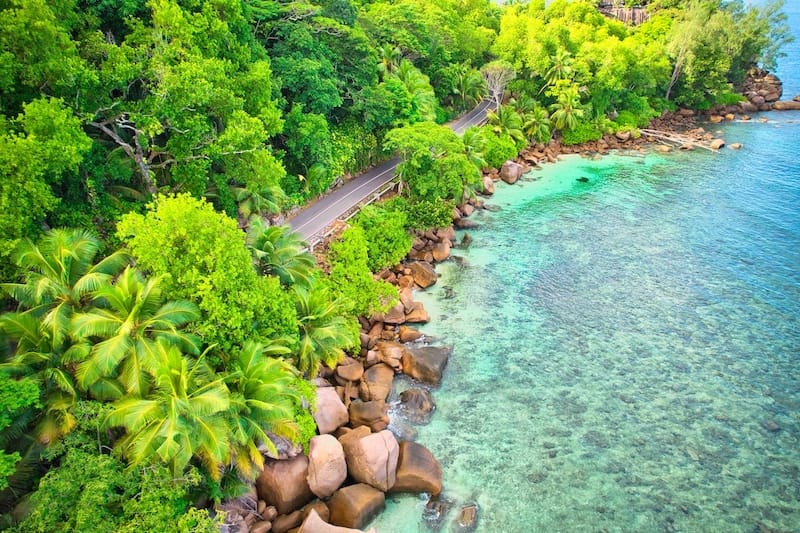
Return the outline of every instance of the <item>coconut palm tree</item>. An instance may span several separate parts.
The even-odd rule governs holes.
[[[295,357],[296,368],[312,377],[316,377],[321,363],[331,368],[344,357],[344,349],[356,344],[350,333],[339,301],[332,301],[327,290],[317,281],[309,288],[295,287],[295,304],[299,327],[300,341]]]
[[[572,57],[568,51],[563,48],[559,48],[554,55],[550,57],[552,65],[544,75],[545,83],[537,94],[541,94],[546,88],[554,85],[561,80],[571,80],[575,72],[572,66]]]
[[[121,251],[113,253],[98,263],[92,264],[102,244],[94,235],[84,230],[53,229],[47,232],[37,244],[27,241],[20,243],[13,256],[16,264],[24,271],[25,283],[8,283],[0,285],[6,292],[19,302],[20,306],[41,320],[54,346],[60,345],[66,341],[69,334],[69,326],[73,313],[85,307],[88,301],[88,295],[105,284],[129,262],[129,257]]]
[[[478,103],[487,95],[486,82],[479,71],[465,66],[458,70],[455,76],[452,92],[459,98],[461,108],[463,109],[471,107]]]
[[[267,356],[279,353],[289,353],[288,349],[277,350],[275,346],[270,347],[254,342],[247,342],[232,365],[232,371],[226,379],[231,392],[230,397],[231,412],[228,418],[231,435],[231,462],[244,479],[254,479],[263,467],[263,455],[258,446],[265,445],[272,454],[277,455],[277,450],[269,435],[274,434],[293,440],[297,440],[298,430],[294,418],[295,405],[301,402],[300,396],[293,384],[299,379],[296,370],[284,360]]]
[[[400,48],[394,45],[386,43],[380,46],[379,46],[377,51],[379,58],[378,69],[381,80],[382,80],[388,75],[394,73],[402,59],[402,52]]]
[[[487,168],[487,163],[484,157],[484,152],[486,141],[482,129],[475,127],[471,127],[464,131],[461,138],[465,148],[465,152],[470,162],[480,169]]]
[[[276,185],[272,185],[259,189],[246,186],[242,187],[238,186],[231,186],[230,189],[237,203],[239,213],[243,222],[242,226],[246,227],[250,225],[252,221],[266,214],[275,214],[280,212],[281,208],[285,204],[288,199],[286,195],[280,187]]]
[[[155,339],[162,338],[179,347],[182,351],[196,355],[201,351],[199,338],[180,330],[186,324],[201,317],[195,304],[185,301],[163,303],[160,284],[161,278],[146,279],[139,271],[129,267],[115,281],[113,285],[105,285],[92,293],[96,307],[87,312],[76,314],[72,320],[72,334],[80,339],[99,338],[104,339],[92,346],[90,357],[78,365],[77,376],[80,385],[89,390],[100,399],[117,399],[125,393],[144,397],[151,385],[153,372],[157,362],[155,358]]]
[[[29,312],[16,312],[0,315],[0,331],[15,343],[15,351],[0,367],[11,376],[20,377],[28,377],[35,381],[41,390],[41,402],[43,410],[37,420],[34,432],[39,442],[46,445],[54,442],[74,428],[77,421],[70,410],[79,399],[79,392],[73,377],[72,371],[77,363],[85,358],[89,352],[89,345],[84,343],[70,344],[63,340],[56,344],[51,335],[51,330],[44,325],[40,318]]]
[[[437,101],[433,89],[430,84],[429,78],[416,68],[410,61],[403,59],[400,63],[395,72],[395,76],[403,83],[412,100],[412,106],[416,113],[418,120],[423,121],[434,121],[436,114],[436,109]]]
[[[523,131],[529,138],[541,143],[545,143],[549,141],[551,136],[551,131],[550,127],[551,123],[549,115],[546,109],[537,104],[532,110],[523,115]]]
[[[521,143],[526,143],[527,139],[522,130],[523,125],[522,118],[518,112],[510,105],[503,105],[495,111],[488,111],[487,116],[488,122],[496,133],[509,135],[513,139]]]
[[[557,129],[564,130],[570,130],[577,126],[579,119],[583,117],[584,111],[580,106],[580,101],[579,88],[575,85],[570,85],[563,89],[557,96],[557,102],[550,106],[551,113],[550,118]]]
[[[11,375],[33,377],[42,391],[43,412],[37,421],[35,432],[39,441],[45,444],[53,442],[70,431],[76,423],[70,409],[80,397],[74,378],[75,367],[89,355],[90,347],[88,343],[76,340],[70,325],[73,315],[89,306],[91,292],[109,283],[111,279],[130,259],[123,253],[117,252],[95,264],[94,260],[100,248],[100,241],[86,230],[49,230],[36,245],[28,240],[19,244],[12,257],[24,273],[24,283],[7,283],[0,286],[19,303],[19,311],[0,316],[0,328],[14,344],[13,352],[3,366]]]
[[[247,235],[247,245],[253,255],[257,268],[262,275],[273,275],[278,277],[284,286],[300,285],[309,286],[317,270],[314,256],[307,251],[308,245],[298,233],[294,232],[287,226],[265,226],[262,220],[255,220]]]
[[[158,339],[155,344],[154,388],[147,397],[127,397],[116,402],[106,421],[107,427],[124,427],[127,433],[115,444],[133,467],[159,461],[168,464],[175,476],[180,475],[193,458],[197,458],[206,468],[211,478],[218,479],[230,457],[228,414],[230,410],[230,394],[223,376],[215,375],[205,361],[205,353],[198,360],[186,356],[175,346],[163,339]]]

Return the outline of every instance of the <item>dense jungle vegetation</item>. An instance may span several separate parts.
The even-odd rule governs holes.
[[[312,376],[347,353],[359,354],[358,318],[392,305],[396,292],[372,274],[399,262],[411,245],[410,230],[449,225],[452,207],[474,193],[482,168],[499,166],[531,142],[581,143],[613,131],[634,129],[675,106],[702,108],[737,101],[736,89],[753,65],[772,67],[788,32],[777,1],[763,8],[746,7],[741,0],[662,0],[650,2],[651,20],[634,29],[600,15],[590,0],[538,0],[501,6],[487,0],[321,0],[317,2],[261,0],[0,0],[0,272],[3,292],[0,331],[0,526],[23,531],[214,531],[219,518],[209,514],[205,505],[236,494],[256,476],[265,454],[284,442],[305,444],[314,433]],[[400,196],[364,210],[329,249],[324,273],[296,235],[276,223],[288,210],[326,192],[338,178],[352,175],[394,153],[402,155]],[[489,97],[502,104],[482,127],[471,128],[461,138],[441,124]]]

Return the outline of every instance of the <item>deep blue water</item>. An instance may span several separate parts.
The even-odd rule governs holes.
[[[434,320],[423,331],[455,347],[444,381],[434,394],[438,408],[431,423],[418,428],[419,441],[431,449],[444,468],[445,497],[453,502],[453,510],[436,525],[422,518],[425,500],[410,496],[390,496],[387,510],[374,524],[380,532],[459,531],[453,524],[455,508],[472,501],[481,509],[477,532],[707,532],[800,531],[800,162],[800,112],[776,112],[721,126],[708,126],[728,141],[744,143],[743,150],[614,156],[595,161],[572,157],[533,173],[521,184],[500,188],[490,201],[501,210],[478,212],[471,249],[455,252],[461,258],[439,266],[440,282],[420,297]],[[800,92],[800,44],[794,42],[779,71],[789,97]],[[795,32],[800,28],[800,1],[787,5]],[[451,287],[455,297],[446,300],[444,287]]]

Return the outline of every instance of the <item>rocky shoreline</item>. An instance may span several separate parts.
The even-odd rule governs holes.
[[[352,533],[362,531],[385,507],[386,494],[407,492],[428,495],[425,516],[433,525],[440,525],[453,503],[439,497],[442,490],[442,467],[428,449],[414,441],[417,435],[412,425],[427,423],[436,407],[430,390],[440,383],[451,352],[450,348],[430,345],[415,325],[430,321],[423,304],[413,299],[414,291],[428,288],[437,282],[435,265],[449,258],[452,247],[468,247],[471,239],[466,232],[458,244],[455,230],[477,227],[469,217],[475,210],[484,208],[483,198],[475,197],[454,210],[452,227],[415,233],[412,248],[401,263],[378,274],[380,278],[398,287],[399,302],[385,313],[360,319],[361,351],[358,358],[348,357],[333,369],[324,368],[316,379],[317,401],[314,417],[319,433],[311,439],[308,451],[284,441],[278,457],[267,457],[262,472],[248,494],[219,507],[226,513],[225,533]],[[496,181],[512,184],[533,167],[558,160],[560,155],[575,154],[595,158],[614,151],[639,152],[650,148],[660,152],[700,147],[717,150],[727,144],[698,124],[701,120],[713,125],[724,121],[751,120],[749,113],[800,108],[800,95],[792,101],[780,101],[782,89],[780,80],[764,71],[754,71],[742,91],[748,100],[735,105],[716,108],[702,114],[683,109],[657,117],[641,135],[622,131],[582,145],[564,146],[556,138],[547,144],[532,144],[498,169],[490,169],[483,173],[482,196],[492,196]],[[478,505],[468,502],[462,504],[453,523],[455,531],[473,531],[478,521]],[[416,383],[397,397],[392,396],[394,378],[403,373]],[[411,426],[389,419],[390,406]],[[741,148],[736,142],[728,147]]]

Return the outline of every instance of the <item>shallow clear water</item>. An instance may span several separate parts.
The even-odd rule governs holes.
[[[727,141],[745,143],[742,151],[675,153],[664,156],[613,156],[594,161],[573,157],[531,173],[522,184],[500,188],[490,202],[501,210],[473,215],[482,227],[472,232],[472,248],[455,252],[461,258],[439,266],[439,284],[416,296],[424,301],[433,320],[423,331],[455,347],[443,382],[434,394],[438,408],[430,424],[418,428],[418,441],[429,447],[444,467],[444,496],[454,503],[451,512],[437,525],[422,519],[425,500],[414,496],[388,496],[387,509],[373,525],[382,533],[454,531],[455,511],[465,502],[477,502],[480,510],[477,531],[491,533],[538,532],[754,532],[761,526],[778,531],[800,532],[800,162],[800,112],[768,113],[769,122],[733,123],[718,128]],[[800,68],[780,72],[789,96],[800,91]],[[796,21],[800,7],[789,5],[790,16]],[[445,299],[445,287],[451,287],[455,297]]]

